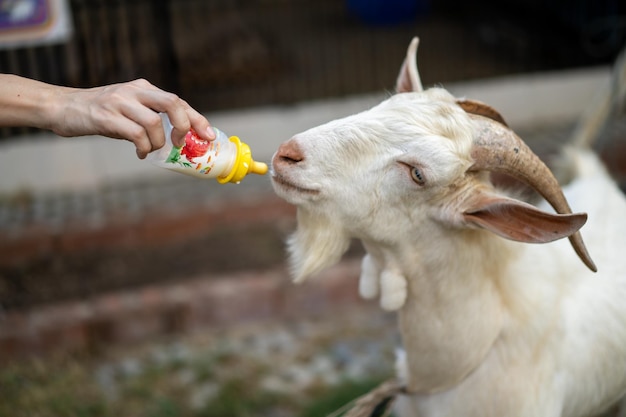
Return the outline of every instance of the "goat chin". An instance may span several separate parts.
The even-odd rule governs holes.
[[[363,260],[359,291],[367,299],[379,299],[383,309],[397,311],[404,352],[398,355],[398,376],[405,381],[407,394],[398,399],[398,415],[429,417],[463,416],[470,417],[580,417],[598,414],[618,401],[626,390],[626,199],[592,151],[574,147],[563,158],[568,186],[562,187],[544,163],[507,127],[503,117],[494,109],[476,101],[455,98],[441,87],[423,91],[415,63],[416,40],[411,45],[397,81],[398,92],[372,109],[304,131],[281,145],[272,160],[274,188],[280,196],[298,206],[298,228],[288,241],[292,274],[296,283],[339,261],[353,237],[361,240],[367,253]],[[548,201],[536,207],[500,191],[488,178],[494,170],[524,181]]]
[[[301,283],[308,277],[338,262],[349,246],[350,240],[341,229],[329,218],[300,208],[297,215],[298,219],[298,229],[289,239],[288,244],[291,272],[295,283]]]

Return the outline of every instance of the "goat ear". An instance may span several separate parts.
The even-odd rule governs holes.
[[[508,198],[491,196],[479,198],[474,207],[465,211],[463,215],[465,222],[479,226],[507,239],[527,243],[546,243],[572,235],[584,225],[587,219],[586,213],[568,214],[553,214],[542,211],[528,204]]]
[[[396,83],[396,93],[413,92],[418,92],[423,91],[423,89],[417,68],[416,59],[416,54],[419,41],[418,37],[414,37],[411,42],[408,48],[406,57],[401,67]]]
[[[489,118],[502,124],[508,127],[508,125],[501,114],[496,110],[492,107],[482,102],[476,100],[464,99],[459,99],[455,101],[465,112]]]

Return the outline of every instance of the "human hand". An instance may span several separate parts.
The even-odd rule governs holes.
[[[175,146],[184,146],[184,135],[193,128],[203,140],[212,140],[216,137],[207,119],[176,95],[162,90],[142,78],[134,81],[86,89],[78,89],[61,87],[53,96],[49,119],[51,124],[50,129],[62,136],[76,136],[97,134],[113,138],[128,140],[135,145],[137,156],[143,160],[150,152],[162,147],[166,141],[159,112],[166,112],[174,128],[172,132],[172,141]]]

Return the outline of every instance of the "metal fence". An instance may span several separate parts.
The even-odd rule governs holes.
[[[422,79],[427,84],[586,64],[599,61],[610,62],[615,51],[609,50],[600,57],[585,56],[578,48],[582,42],[571,26],[559,21],[559,0],[537,4],[521,13],[520,2],[511,0],[508,8],[490,6],[488,14],[480,4],[465,10],[456,0],[412,2],[423,5],[393,24],[374,14],[365,19],[355,12],[355,5],[375,3],[371,1],[346,0],[69,0],[75,34],[66,44],[0,51],[0,72],[14,73],[57,84],[86,87],[144,77],[161,88],[178,93],[201,111],[291,102],[390,89],[411,36],[418,35],[422,38],[419,55]],[[23,129],[2,129],[0,138],[30,131]],[[584,13],[587,2],[581,1],[564,9]],[[606,13],[618,16],[623,5],[612,9],[607,6]],[[623,41],[623,30],[615,36],[617,44]],[[397,8],[396,3],[403,0],[395,0],[386,3]],[[540,23],[551,19],[551,25]]]

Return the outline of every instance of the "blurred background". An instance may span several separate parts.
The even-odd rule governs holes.
[[[0,54],[1,69],[58,84],[87,87],[144,77],[160,87],[178,93],[200,110],[209,111],[273,104],[286,104],[308,100],[389,89],[408,41],[417,34],[423,39],[419,54],[421,74],[425,84],[477,79],[504,75],[590,66],[611,63],[623,44],[626,31],[623,3],[616,0],[591,1],[529,0],[488,1],[472,3],[456,0],[319,0],[215,0],[211,1],[177,0],[88,1],[66,0],[73,34],[60,44],[5,49]],[[27,3],[39,0],[4,0],[2,4]],[[2,137],[12,136],[20,131],[3,129]]]
[[[356,291],[361,248],[356,242],[340,264],[300,287],[291,285],[285,265],[284,240],[295,227],[295,210],[275,197],[267,177],[247,177],[240,185],[221,185],[165,172],[136,159],[131,144],[97,137],[67,139],[28,128],[0,128],[0,415],[111,416],[325,416],[391,374],[397,338],[393,315],[382,314],[374,303],[359,301]],[[219,128],[248,142],[256,159],[268,162],[279,143],[308,128],[370,107],[393,92],[396,77],[412,36],[419,36],[418,65],[424,86],[443,85],[454,93],[486,101],[500,109],[513,127],[542,155],[549,159],[571,135],[595,98],[622,88],[611,83],[611,68],[626,42],[626,4],[617,0],[515,0],[474,2],[447,0],[0,0],[0,70],[60,85],[88,87],[143,78],[184,98]],[[601,131],[600,150],[619,182],[626,178],[623,102],[615,102]]]

